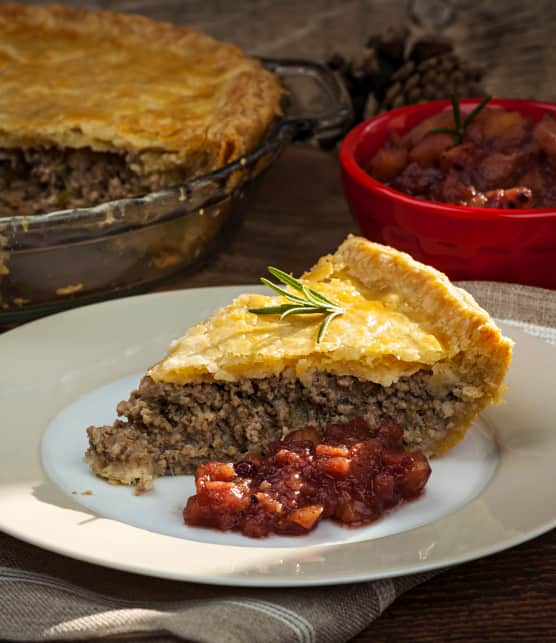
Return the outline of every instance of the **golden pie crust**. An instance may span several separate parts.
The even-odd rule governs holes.
[[[193,327],[171,346],[167,356],[147,372],[154,381],[175,383],[231,381],[287,374],[309,384],[315,373],[324,372],[340,376],[352,376],[388,387],[402,378],[422,371],[433,372],[428,385],[437,394],[457,389],[459,397],[464,403],[445,434],[428,452],[441,453],[459,441],[477,414],[490,403],[497,401],[503,389],[503,380],[511,359],[512,342],[503,336],[493,320],[467,292],[453,285],[445,275],[399,251],[351,235],[333,255],[325,256],[301,278],[303,282],[342,306],[346,312],[332,321],[321,343],[316,343],[316,332],[322,316],[291,316],[281,321],[278,315],[256,315],[248,309],[285,303],[285,298],[246,293],[204,322]]]
[[[219,42],[193,29],[154,21],[140,16],[62,6],[32,7],[8,3],[0,5],[0,148],[25,148],[43,146],[82,148],[126,154],[135,164],[137,173],[165,172],[183,168],[190,174],[208,171],[222,166],[246,153],[260,142],[273,119],[280,114],[280,98],[283,91],[279,80],[236,46]]]

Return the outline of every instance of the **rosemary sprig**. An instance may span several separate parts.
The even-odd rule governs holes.
[[[300,293],[300,295],[292,293],[281,286],[272,282],[265,278],[261,278],[262,283],[287,299],[291,303],[274,306],[249,309],[249,312],[256,314],[279,314],[281,320],[291,315],[322,314],[327,315],[320,324],[315,342],[320,343],[331,321],[345,312],[343,308],[320,293],[309,287],[290,275],[274,267],[268,267],[269,273],[285,285]]]
[[[462,143],[464,134],[467,127],[476,117],[491,99],[491,95],[486,97],[462,120],[460,105],[456,96],[452,96],[451,99],[453,111],[455,127],[453,128],[434,128],[428,131],[427,134],[451,134],[454,138],[454,145],[458,145]]]

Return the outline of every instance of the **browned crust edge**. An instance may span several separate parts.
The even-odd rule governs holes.
[[[285,91],[279,78],[266,70],[258,60],[246,56],[240,47],[218,41],[190,27],[152,20],[144,16],[107,11],[97,11],[62,5],[30,6],[13,3],[0,3],[0,16],[10,20],[17,20],[28,24],[30,28],[44,26],[54,29],[71,29],[81,34],[102,32],[123,38],[131,36],[156,41],[159,47],[167,46],[188,55],[194,47],[197,52],[207,51],[215,58],[235,58],[249,64],[241,73],[226,80],[225,92],[228,98],[220,109],[215,111],[211,120],[198,137],[200,149],[212,152],[208,169],[216,169],[248,152],[261,141],[273,119],[281,115],[280,100]],[[172,164],[172,159],[167,158],[164,165]],[[169,152],[177,151],[172,148]]]
[[[385,292],[391,291],[400,295],[407,304],[406,314],[421,324],[447,346],[454,370],[459,380],[481,392],[474,403],[470,405],[471,413],[464,421],[437,444],[434,450],[435,455],[443,453],[460,441],[471,424],[486,406],[499,400],[504,389],[503,381],[511,362],[513,342],[504,336],[488,313],[482,309],[469,293],[451,283],[447,276],[434,268],[414,260],[410,255],[390,247],[371,242],[361,237],[350,235],[341,245],[335,254],[321,258],[312,270],[322,269],[322,263],[333,263],[333,270],[344,268],[368,288]]]

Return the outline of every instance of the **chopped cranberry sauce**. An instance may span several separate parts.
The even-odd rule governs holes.
[[[373,431],[362,417],[343,425],[329,425],[321,436],[312,426],[291,432],[284,440],[272,443],[268,458],[251,453],[238,463],[207,462],[199,466],[196,473],[196,495],[189,498],[183,513],[186,525],[239,531],[250,537],[264,537],[272,532],[285,535],[300,535],[308,533],[324,518],[330,518],[344,526],[360,526],[376,520],[404,501],[414,499],[422,493],[431,471],[426,457],[420,452],[405,453],[402,444],[402,430],[397,424],[385,423]]]
[[[466,127],[461,143],[456,144],[453,136],[447,133],[430,133],[435,128],[454,128],[453,111],[444,111],[422,122],[403,136],[394,132],[369,162],[367,169],[371,176],[397,190],[422,199],[477,207],[519,209],[556,207],[556,120],[547,114],[537,123],[517,112],[486,108]]]

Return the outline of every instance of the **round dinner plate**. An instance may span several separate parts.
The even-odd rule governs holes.
[[[505,403],[487,410],[458,446],[440,458],[432,460],[432,474],[423,497],[398,509],[378,522],[359,529],[344,529],[324,520],[309,536],[252,540],[237,534],[185,527],[180,513],[193,488],[192,476],[157,479],[154,492],[137,498],[129,487],[114,487],[95,477],[83,461],[87,425],[113,422],[117,401],[126,398],[148,366],[160,359],[170,341],[245,290],[260,290],[257,286],[195,289],[132,297],[76,309],[30,323],[0,336],[0,529],[21,539],[50,550],[101,565],[159,577],[219,584],[269,587],[335,584],[375,579],[434,569],[481,557],[526,541],[556,526],[556,398],[553,391],[553,371],[556,364],[556,348],[508,325],[503,329],[516,343]]]

